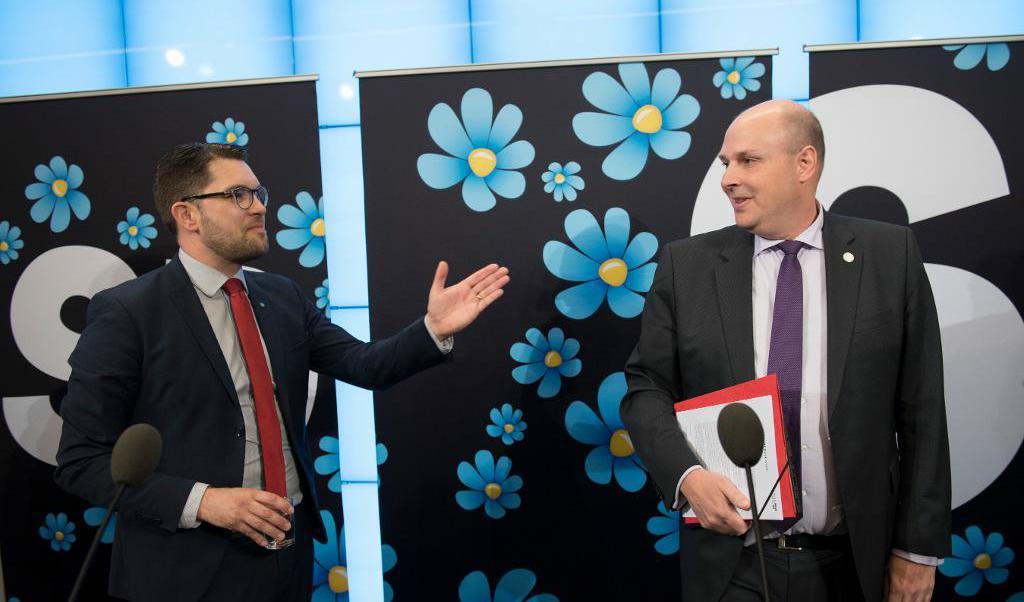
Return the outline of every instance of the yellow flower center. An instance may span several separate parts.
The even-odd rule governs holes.
[[[496,483],[487,483],[484,490],[485,494],[490,500],[495,500],[499,498],[502,492],[501,486]]]
[[[63,197],[67,194],[68,188],[68,184],[66,180],[60,179],[56,179],[51,185],[51,189],[54,194],[59,197]]]
[[[610,286],[617,287],[623,285],[628,275],[628,269],[624,261],[618,258],[611,258],[602,263],[598,272],[601,279]]]
[[[328,584],[331,591],[337,594],[344,593],[349,590],[347,567],[338,565],[333,567],[332,567],[328,573]]]
[[[62,541],[65,539],[65,535],[62,531],[57,531],[55,534],[54,538],[58,541]]]
[[[134,225],[133,225],[129,227],[127,231],[129,235],[133,237],[137,236],[138,232],[138,227]]]
[[[564,174],[560,173],[554,176],[554,182],[557,184],[561,184],[565,182],[566,178]]]
[[[509,434],[513,433],[514,429],[513,425],[509,423],[506,423],[503,428],[504,432],[505,432]]]
[[[544,361],[545,365],[550,368],[556,368],[562,364],[562,357],[558,352],[554,351],[549,351],[545,356]]]
[[[662,127],[663,120],[661,111],[655,105],[649,104],[638,109],[635,113],[632,120],[633,127],[638,131],[649,134],[657,133]]]
[[[9,250],[9,245],[7,241],[0,241],[0,252],[5,252]]]
[[[623,458],[630,456],[634,453],[634,447],[628,432],[624,429],[617,429],[612,435],[609,442],[610,451],[614,457]]]
[[[734,70],[727,75],[727,81],[732,84],[738,84],[740,80],[741,76],[738,70]]]
[[[310,231],[314,236],[321,237],[325,237],[325,223],[323,218],[318,218],[311,223],[310,227]]]
[[[476,148],[468,156],[468,161],[471,171],[477,176],[482,178],[487,176],[495,169],[497,161],[495,153],[489,149],[485,148]]]
[[[973,563],[974,567],[980,570],[986,570],[992,567],[992,560],[990,556],[986,553],[982,553],[977,555],[974,559]]]
[[[237,139],[236,133],[232,132],[228,132],[226,136],[226,142],[230,144],[235,142]]]

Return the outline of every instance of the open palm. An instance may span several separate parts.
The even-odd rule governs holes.
[[[503,288],[509,281],[508,269],[494,264],[487,265],[456,284],[445,287],[449,269],[447,262],[441,261],[438,265],[430,291],[429,296],[426,321],[430,329],[439,339],[444,339],[460,331],[473,322],[480,313],[503,294]]]

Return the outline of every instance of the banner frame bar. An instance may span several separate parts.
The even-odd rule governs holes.
[[[922,39],[900,40],[869,42],[860,42],[808,45],[803,46],[804,52],[829,52],[836,51],[916,47],[961,44],[996,43],[1003,42],[1024,42],[1024,35],[1005,35],[1001,36],[985,36],[969,37]]]

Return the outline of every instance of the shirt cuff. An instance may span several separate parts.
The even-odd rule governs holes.
[[[186,529],[193,529],[198,527],[202,524],[197,518],[198,510],[203,496],[209,485],[204,483],[196,482],[193,487],[187,499],[178,524],[179,528]]]
[[[942,559],[935,557],[921,555],[894,548],[892,551],[893,554],[908,561],[918,564],[935,567],[941,565],[943,561]]]
[[[684,506],[688,505],[681,493],[681,486],[685,478],[694,470],[704,468],[699,464],[690,467],[684,472],[678,481],[674,497],[673,510],[679,510]]]
[[[454,343],[454,336],[449,336],[442,340],[438,338],[428,325],[425,315],[424,320],[424,324],[429,334],[441,353],[447,355],[452,351]]]

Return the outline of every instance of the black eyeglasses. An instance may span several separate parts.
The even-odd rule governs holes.
[[[265,208],[269,205],[269,194],[266,187],[260,186],[254,189],[243,186],[239,186],[225,191],[194,195],[182,198],[181,201],[190,201],[216,197],[229,198],[233,199],[237,206],[243,210],[247,210],[252,206],[254,198],[258,199]]]

